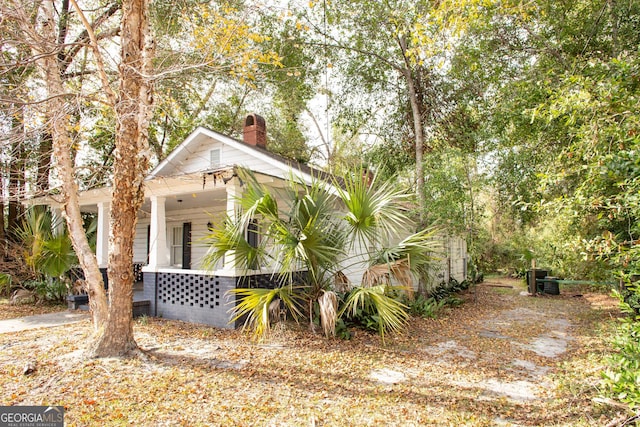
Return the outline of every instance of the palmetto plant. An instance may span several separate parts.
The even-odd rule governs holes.
[[[291,312],[296,318],[301,315],[295,299],[295,287],[283,286],[283,287],[272,289],[253,289],[243,288],[235,289],[236,296],[239,297],[239,302],[234,310],[234,314],[231,320],[233,322],[245,318],[244,325],[252,329],[255,337],[259,338],[267,334],[270,329],[271,308],[275,302],[278,306],[281,300],[285,305],[291,309]]]
[[[292,313],[300,313],[301,308],[295,303],[302,298],[307,300],[309,321],[313,326],[314,304],[318,303],[321,320],[325,334],[332,335],[337,316],[361,305],[376,307],[380,321],[379,333],[400,330],[408,318],[406,307],[392,298],[388,290],[397,284],[406,289],[411,288],[412,276],[427,268],[434,249],[433,230],[425,230],[415,233],[396,244],[389,244],[405,233],[410,222],[404,204],[407,198],[404,193],[387,183],[365,182],[359,171],[341,179],[315,179],[309,184],[290,178],[285,189],[277,190],[266,188],[250,171],[238,170],[238,174],[243,183],[243,191],[237,200],[243,211],[234,217],[227,217],[213,229],[207,239],[210,249],[204,261],[205,268],[212,269],[223,256],[233,260],[234,267],[249,271],[259,266],[268,266],[277,273],[278,289],[270,291],[262,289],[236,289],[231,292],[240,300],[231,313],[234,320],[247,315],[247,323],[258,335],[268,331],[269,318],[264,309],[281,292],[288,298],[280,298]],[[367,260],[365,278],[350,294],[346,309],[338,310],[334,283],[346,284],[341,269],[349,267],[347,254],[353,255],[361,247],[357,261]],[[258,244],[251,245],[248,240],[246,230],[256,219],[260,225]],[[306,272],[303,276],[295,274],[300,271]]]
[[[409,307],[391,295],[390,292],[404,289],[404,287],[395,287],[382,284],[368,287],[364,286],[356,287],[350,292],[340,313],[355,316],[360,311],[374,315],[377,321],[377,328],[383,342],[386,332],[398,332],[403,329],[409,317]]]
[[[17,236],[22,247],[23,258],[36,279],[36,283],[41,283],[44,294],[55,295],[55,299],[60,299],[66,292],[61,291],[65,286],[64,275],[77,261],[71,242],[66,232],[66,228],[62,231],[54,231],[60,229],[52,218],[51,214],[48,210],[38,207],[32,207],[25,212],[21,225],[17,230]],[[49,288],[57,290],[51,294]]]
[[[41,263],[46,242],[52,237],[52,223],[51,216],[48,211],[39,207],[34,207],[25,211],[22,221],[16,232],[19,241],[22,247],[22,257],[27,265],[36,277],[39,273],[39,264]]]

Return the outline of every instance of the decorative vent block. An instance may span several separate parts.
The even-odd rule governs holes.
[[[188,307],[205,308],[216,308],[221,305],[222,295],[219,277],[214,276],[168,273],[158,273],[157,289],[159,302],[163,303]]]

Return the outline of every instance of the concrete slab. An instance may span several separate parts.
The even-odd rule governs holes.
[[[90,313],[83,311],[63,311],[61,312],[51,313],[4,320],[0,320],[0,333],[6,333],[17,332],[25,330],[58,326],[67,324],[80,322],[90,318]]]

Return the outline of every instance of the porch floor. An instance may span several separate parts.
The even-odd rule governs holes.
[[[134,284],[133,288],[134,318],[143,315],[149,315],[148,311],[150,301],[144,298],[143,287],[143,282],[138,282]],[[77,309],[83,311],[89,311],[89,305],[85,304],[77,305]]]

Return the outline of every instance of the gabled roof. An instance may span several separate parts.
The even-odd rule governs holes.
[[[252,145],[212,130],[202,127],[198,127],[145,177],[147,190],[151,189],[156,194],[166,195],[167,191],[180,187],[180,191],[186,191],[185,187],[192,186],[202,187],[203,175],[207,176],[227,171],[234,171],[236,167],[247,167],[241,164],[234,164],[222,165],[216,168],[209,168],[188,171],[180,170],[180,165],[199,149],[204,144],[210,144],[215,141],[229,146],[264,164],[268,167],[269,171],[264,171],[254,167],[248,168],[255,172],[267,177],[286,180],[292,177],[308,184],[317,179],[324,181],[331,192],[335,191],[331,175],[302,163],[292,160],[271,152],[261,147]],[[110,199],[113,188],[110,185],[86,190],[81,192],[81,205],[86,206]],[[43,196],[24,202],[31,204],[39,204],[57,205],[61,203],[50,196]]]
[[[180,164],[187,159],[189,155],[195,153],[202,144],[210,143],[208,141],[214,140],[234,148],[254,158],[262,161],[282,171],[284,177],[292,171],[295,173],[298,171],[304,175],[305,181],[309,181],[312,176],[324,178],[327,179],[328,175],[321,171],[310,167],[304,164],[281,156],[261,147],[252,145],[204,127],[198,127],[160,163],[147,175],[147,180],[151,180],[157,177],[176,175],[176,171],[172,170],[176,164]],[[229,166],[242,166],[240,165],[226,165]],[[206,169],[200,172],[207,172]],[[177,174],[181,174],[179,170]]]

